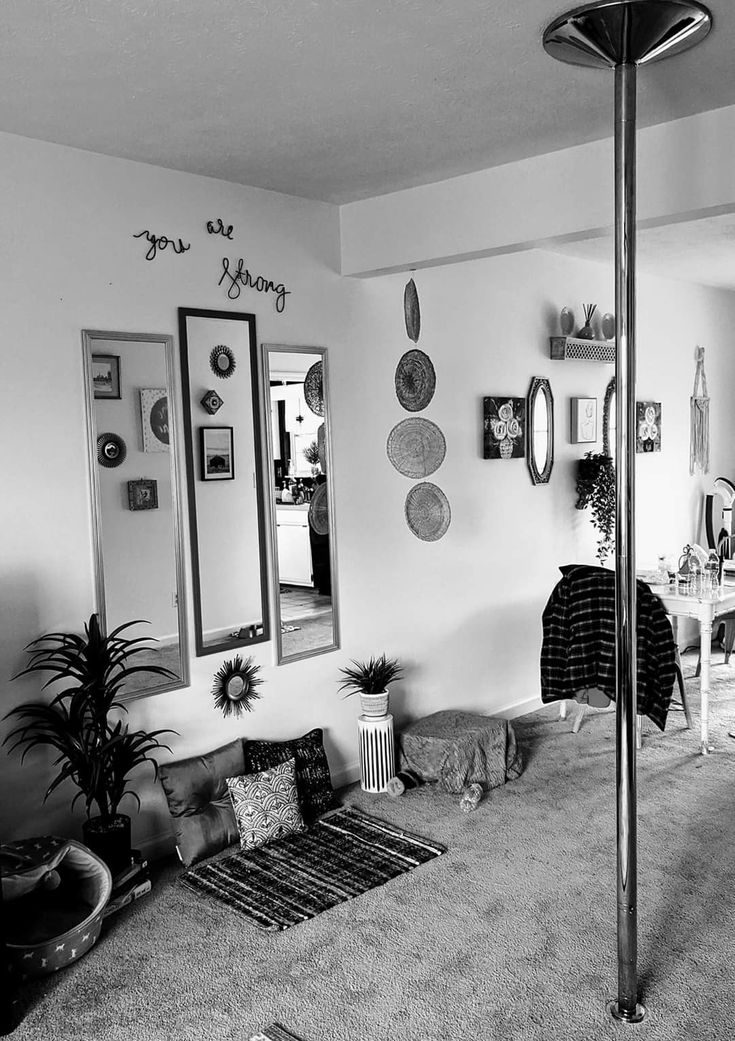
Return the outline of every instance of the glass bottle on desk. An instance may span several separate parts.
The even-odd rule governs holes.
[[[707,595],[717,595],[719,592],[719,574],[720,562],[716,552],[710,551],[704,570],[704,583],[703,592]]]

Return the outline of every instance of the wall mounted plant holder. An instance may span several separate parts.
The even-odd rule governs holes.
[[[554,360],[574,360],[600,362],[614,364],[616,356],[615,340],[602,340],[582,339],[570,336],[551,336],[549,340],[550,350],[550,358]]]
[[[223,399],[219,396],[215,390],[211,389],[205,393],[200,402],[202,406],[208,414],[213,415],[221,408],[224,403]]]
[[[408,337],[415,343],[417,343],[420,335],[420,309],[417,289],[414,280],[410,279],[406,285],[404,291],[404,314],[406,330]]]

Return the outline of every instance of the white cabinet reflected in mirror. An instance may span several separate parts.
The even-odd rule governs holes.
[[[179,313],[180,347],[190,525],[196,655],[204,655],[242,647],[269,640],[265,527],[255,316],[249,313],[180,308]]]
[[[172,677],[142,673],[132,676],[122,690],[123,698],[135,698],[189,685],[181,531],[181,511],[176,454],[177,436],[173,412],[173,341],[171,336],[86,330],[82,332],[91,484],[92,522],[95,547],[96,610],[107,633],[128,621],[147,620],[124,633],[130,638],[145,637],[155,641],[130,664],[159,666],[171,671]]]
[[[276,634],[279,663],[331,651],[338,647],[338,628],[335,531],[330,442],[327,355],[323,348],[262,344],[266,459],[269,487],[274,601],[276,609]]]

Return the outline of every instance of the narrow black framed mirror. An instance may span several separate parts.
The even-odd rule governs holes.
[[[264,398],[265,463],[269,505],[273,595],[278,664],[336,650],[339,646],[336,535],[333,484],[327,351],[323,348],[263,343],[262,348],[262,382]]]
[[[554,463],[554,403],[549,380],[545,378],[534,377],[531,382],[527,398],[527,464],[533,485],[548,483]]]
[[[171,671],[171,678],[145,673],[131,675],[122,691],[122,699],[128,700],[189,686],[189,671],[178,458],[178,430],[173,406],[174,380],[173,336],[167,335],[85,330],[82,334],[97,612],[104,632],[138,619],[148,622],[126,631],[125,636],[152,640],[147,651],[136,656],[135,665],[156,665]]]
[[[255,315],[242,312],[179,308],[179,326],[186,463],[189,512],[196,656],[206,655],[261,642],[270,639],[262,466],[262,453]]]

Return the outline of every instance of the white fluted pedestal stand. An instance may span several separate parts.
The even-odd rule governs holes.
[[[372,793],[381,793],[386,791],[388,782],[395,774],[395,747],[392,714],[379,717],[359,716],[358,723],[360,770],[362,790]]]

